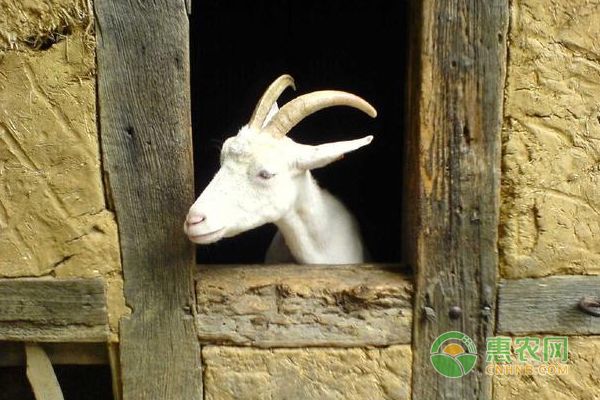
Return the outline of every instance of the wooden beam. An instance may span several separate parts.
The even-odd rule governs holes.
[[[148,2],[97,0],[95,6],[98,33],[97,46],[99,118],[104,170],[109,196],[118,220],[123,267],[125,300],[132,310],[131,316],[123,319],[120,326],[120,359],[122,371],[123,399],[202,399],[201,353],[192,317],[194,249],[182,232],[183,221],[194,196],[190,112],[189,27],[184,0],[167,0]]]
[[[123,400],[122,389],[122,375],[121,366],[119,360],[119,343],[109,343],[108,348],[108,359],[111,370],[111,379],[113,395],[113,400]]]
[[[26,373],[35,396],[36,400],[64,400],[63,394],[55,374],[51,363],[47,355],[44,350],[39,344],[27,343],[25,349],[27,364]]]
[[[323,346],[346,347],[385,346],[410,343],[412,322],[412,277],[402,272],[397,265],[304,266],[299,265],[219,266],[200,266],[196,284],[197,302],[197,330],[201,342],[207,344],[223,344],[250,345],[258,347],[290,347]]]
[[[109,333],[106,303],[105,285],[102,279],[14,278],[16,279],[0,279],[0,340],[8,340],[38,342],[99,342],[107,340]]]
[[[462,399],[491,398],[491,379],[483,373],[486,336],[493,335],[497,264],[497,234],[499,203],[502,104],[506,59],[506,41],[508,14],[508,0],[465,1],[425,0],[412,2],[416,28],[411,40],[418,43],[411,51],[407,147],[407,156],[405,212],[407,216],[405,236],[407,261],[417,269],[413,340],[414,358],[413,399]],[[430,349],[436,337],[449,330],[462,331],[475,341],[480,355],[478,364],[471,373],[460,379],[449,379],[435,372],[430,362]]]
[[[591,315],[583,311],[578,305],[581,299],[588,296],[599,298],[600,294],[600,276],[554,276],[544,278],[532,279],[504,280],[500,286],[498,300],[498,333],[520,335],[531,333],[550,333],[566,335],[600,335],[600,317]]]
[[[43,347],[48,357],[53,365],[59,365],[63,364],[72,365],[104,365],[109,363],[106,343],[44,343]],[[0,342],[0,353],[3,357],[0,357],[0,367],[22,366],[26,365],[25,353],[23,343],[17,342]]]

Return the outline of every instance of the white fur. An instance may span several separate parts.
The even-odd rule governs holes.
[[[279,230],[267,253],[266,262],[295,262],[309,264],[343,264],[360,263],[364,261],[364,250],[357,223],[345,206],[333,196],[318,186],[311,173],[311,169],[322,167],[340,158],[346,153],[371,143],[372,135],[356,140],[331,143],[317,146],[309,146],[296,143],[287,137],[277,138],[243,127],[236,136],[230,138],[224,143],[221,154],[221,168],[190,209],[183,229],[192,242],[203,244],[213,243],[225,237],[230,237],[268,223],[274,223]],[[275,175],[265,179],[264,172]]]

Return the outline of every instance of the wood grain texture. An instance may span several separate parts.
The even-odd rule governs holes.
[[[122,371],[123,399],[202,399],[201,355],[192,317],[194,249],[182,232],[183,221],[194,196],[190,112],[188,22],[184,0],[138,1],[99,0],[94,2],[97,17],[98,43],[97,47],[99,118],[104,171],[110,199],[118,220],[123,266],[125,299],[132,312],[131,316],[122,320],[120,328],[120,359]]]
[[[413,30],[413,41],[418,43],[411,51],[411,63],[408,113],[409,123],[407,142],[407,183],[405,203],[407,245],[405,249],[407,261],[417,269],[413,340],[414,358],[413,399],[468,399],[491,398],[491,380],[483,372],[483,363],[478,363],[476,369],[462,379],[448,379],[435,372],[430,363],[430,348],[436,336],[451,330],[461,331],[473,338],[481,355],[485,349],[485,337],[493,334],[497,265],[497,234],[499,201],[502,101],[502,95],[505,72],[508,0],[477,1],[473,0],[454,1],[427,0],[413,2],[413,21],[423,21]],[[461,313],[455,320],[450,317],[449,309],[454,306],[460,307]]]
[[[386,265],[312,266],[292,265],[223,266],[200,266],[196,284],[197,302],[197,330],[201,342],[207,344],[230,344],[263,347],[294,347],[317,346],[353,347],[360,346],[385,346],[410,343],[412,320],[412,278],[399,270],[398,266]]]
[[[581,298],[585,296],[600,297],[600,276],[554,276],[545,278],[512,280],[504,280],[499,288],[498,303],[498,333],[504,334],[551,333],[567,335],[600,335],[600,317],[590,315],[579,309],[578,304]]]
[[[108,364],[107,343],[43,343],[43,348],[48,357],[53,365],[69,364],[74,365],[99,365]],[[26,365],[25,348],[24,344],[20,342],[0,342],[0,367],[21,366]]]
[[[35,396],[36,400],[64,400],[62,392],[50,360],[42,347],[37,344],[29,343],[25,345],[25,349],[27,364],[26,373]]]
[[[17,279],[0,279],[0,340],[10,340],[36,342],[99,342],[106,341],[109,334],[105,287],[103,279],[61,279],[39,278],[21,278]]]

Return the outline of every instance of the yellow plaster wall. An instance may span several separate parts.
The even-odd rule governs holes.
[[[500,231],[501,275],[507,278],[536,277],[557,274],[600,274],[600,0],[514,0],[511,5],[508,69],[505,97],[503,140],[502,202]]]
[[[205,346],[203,350],[205,396],[206,400],[271,399],[390,400],[409,400],[411,395],[411,373],[412,361],[410,345],[397,345],[384,348],[308,348],[286,349],[261,349],[245,347]]]
[[[106,207],[101,176],[96,118],[94,36],[89,3],[83,0],[0,0],[0,277],[41,276],[104,276],[109,282],[111,326],[116,329],[118,318],[124,311],[118,239],[115,217]],[[514,278],[573,273],[600,274],[600,39],[600,0],[515,0],[511,5],[511,23],[503,137],[503,169],[501,227],[501,276]],[[240,358],[264,367],[274,364],[273,373],[287,382],[286,373],[277,363],[290,363],[290,371],[303,369],[302,363],[296,365],[294,360],[306,359],[307,373],[312,373],[311,358],[322,355],[349,370],[373,364],[372,375],[379,398],[404,398],[409,395],[410,370],[395,371],[398,365],[410,365],[410,349],[393,350],[296,350],[272,352],[263,349],[205,348],[207,360],[207,389],[213,398],[227,398],[227,388],[247,382],[251,388],[262,379],[256,365],[239,363],[237,372],[222,361]],[[517,398],[595,398],[592,389],[600,386],[597,357],[598,338],[576,338],[570,350],[574,368],[567,378],[505,377],[495,379],[495,398]],[[327,389],[320,379],[302,375],[316,392]],[[341,384],[339,394],[349,386],[323,370],[323,383],[330,379]],[[346,364],[353,356],[363,360]]]
[[[564,274],[600,274],[600,0],[513,0],[511,4],[511,14],[503,132],[502,199],[500,234],[501,274],[502,278],[520,278]],[[574,399],[591,400],[600,399],[599,337],[570,338],[569,373],[563,376],[542,376],[538,375],[504,376],[494,378],[494,399]]]
[[[96,122],[96,94],[95,41],[90,4],[83,0],[0,0],[0,278],[32,276],[81,277],[104,276],[108,282],[110,325],[116,330],[118,318],[125,309],[122,293],[122,283],[117,226],[113,213],[106,209],[101,172],[98,134]]]
[[[569,359],[567,365],[568,369],[565,374],[557,375],[539,373],[528,375],[502,375],[494,377],[494,398],[500,400],[508,399],[531,400],[600,400],[600,337],[594,336],[592,337],[569,337]],[[538,335],[534,336],[543,337]]]

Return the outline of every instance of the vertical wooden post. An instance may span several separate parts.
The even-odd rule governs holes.
[[[41,345],[33,343],[25,343],[25,349],[27,370],[27,376],[30,382],[36,400],[64,400],[64,397],[52,365],[48,356]]]
[[[192,270],[194,262],[194,249],[182,233],[182,226],[187,209],[193,200],[193,184],[188,47],[188,21],[184,0],[136,1],[96,0],[99,116],[104,172],[118,222],[123,263],[125,299],[132,312],[131,316],[122,320],[120,328],[120,357],[124,399],[187,399],[202,399],[201,356],[192,318],[193,291]]]
[[[409,92],[409,127],[407,149],[406,227],[407,259],[417,270],[413,338],[413,399],[476,399],[491,398],[491,379],[484,374],[486,337],[493,335],[497,268],[497,233],[499,206],[502,100],[505,71],[508,0],[413,1],[415,15],[412,21],[421,21],[412,40],[419,43],[413,50],[411,59],[412,77]],[[437,373],[430,364],[430,348],[436,337],[451,329],[470,335],[477,345],[479,357],[476,368],[460,379],[449,379]]]

